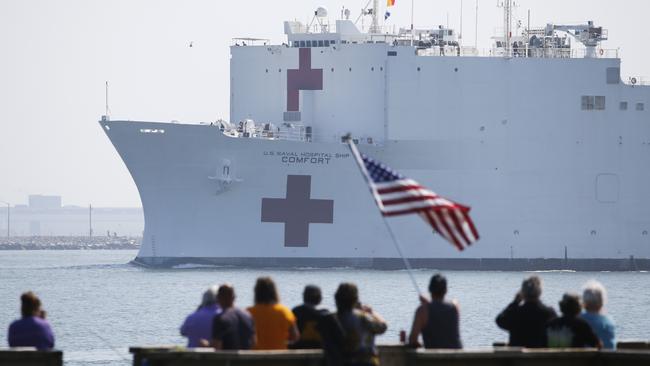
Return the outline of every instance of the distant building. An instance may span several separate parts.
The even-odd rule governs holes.
[[[142,208],[110,208],[92,207],[92,218],[88,207],[70,206],[62,206],[62,200],[60,196],[29,195],[28,200],[28,205],[16,205],[11,208],[10,225],[10,236],[86,236],[90,234],[92,220],[92,236],[120,236],[141,237],[144,229],[144,221]],[[7,225],[7,211],[0,209],[0,235],[6,235]]]
[[[34,209],[57,209],[62,207],[62,201],[61,196],[32,195],[29,195],[28,200],[29,204],[29,208]]]

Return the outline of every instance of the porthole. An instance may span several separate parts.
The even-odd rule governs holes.
[[[352,70],[351,66],[349,69],[350,73]]]
[[[264,71],[267,73],[270,71],[267,69]]]
[[[374,67],[371,67],[371,71],[374,71]]]
[[[457,72],[458,72],[458,68],[454,68],[454,71]]]
[[[590,234],[593,236],[597,235],[597,231],[595,230],[591,230]]]
[[[331,72],[334,72],[334,68],[331,68]]]
[[[278,72],[281,73],[283,71],[280,69],[278,69]]]
[[[417,67],[417,70],[418,72],[422,70],[421,69],[420,67]]]

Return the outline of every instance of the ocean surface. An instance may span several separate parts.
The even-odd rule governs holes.
[[[184,318],[198,306],[202,293],[209,285],[227,282],[234,284],[237,294],[237,304],[242,307],[251,306],[254,281],[259,275],[270,275],[275,279],[280,291],[281,302],[291,307],[300,303],[303,286],[312,283],[322,286],[324,294],[323,307],[334,307],[333,293],[339,282],[348,281],[358,283],[362,302],[368,304],[385,317],[389,325],[388,332],[378,338],[378,343],[397,343],[400,329],[408,330],[419,299],[406,271],[387,271],[340,269],[259,270],[186,266],[168,270],[145,269],[128,264],[136,255],[135,251],[94,251],[0,251],[0,347],[7,346],[6,330],[11,322],[19,316],[19,296],[24,291],[33,290],[40,296],[54,330],[57,348],[63,350],[66,365],[128,365],[132,362],[127,347],[149,345],[184,345],[184,340],[179,334],[178,329]],[[615,319],[619,339],[650,339],[650,274],[641,272],[629,273],[614,273],[600,272],[582,273],[560,271],[556,272],[538,272],[544,282],[543,301],[556,308],[562,293],[569,291],[579,292],[586,281],[597,278],[609,290],[607,312]],[[459,272],[445,272],[449,282],[449,298],[457,299],[461,306],[461,329],[464,346],[472,348],[490,346],[494,341],[507,341],[507,334],[496,327],[494,320],[499,311],[511,301],[522,279],[531,274],[524,272]],[[419,270],[414,273],[419,285],[424,291],[433,271]]]

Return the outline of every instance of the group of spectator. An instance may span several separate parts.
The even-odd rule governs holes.
[[[318,307],[322,300],[321,289],[313,285],[306,286],[303,293],[303,303],[291,310],[281,303],[275,283],[270,277],[259,277],[254,288],[254,305],[244,310],[235,306],[236,295],[233,285],[212,286],[204,293],[199,308],[186,318],[180,329],[181,334],[188,338],[188,347],[211,347],[224,350],[270,350],[323,348],[328,364],[363,365],[378,365],[378,358],[374,336],[384,333],[387,328],[386,321],[370,307],[360,302],[358,288],[353,283],[341,283],[335,293],[336,313]],[[496,318],[497,326],[509,332],[509,345],[532,348],[541,347],[594,347],[615,348],[614,322],[602,312],[606,297],[605,289],[599,282],[591,281],[585,286],[582,297],[570,293],[564,294],[559,304],[561,316],[541,301],[542,283],[539,277],[533,276],[524,280],[514,299]],[[460,349],[462,345],[459,328],[460,314],[458,302],[445,300],[448,280],[439,273],[430,279],[429,289],[430,299],[421,295],[419,306],[416,310],[407,344],[412,347]],[[38,297],[30,291],[21,296],[21,319],[14,321],[9,328],[8,340],[11,347],[31,346],[40,349],[54,348],[54,336]]]
[[[318,307],[322,300],[321,289],[313,285],[306,286],[303,293],[303,304],[291,309],[281,304],[275,282],[269,277],[262,277],[257,279],[254,290],[254,305],[245,310],[235,307],[235,291],[232,285],[224,284],[217,288],[211,287],[204,293],[202,303],[197,310],[186,318],[180,329],[182,335],[188,337],[188,347],[212,347],[216,349],[229,350],[251,349],[261,350],[303,349],[324,348],[328,363],[334,365],[348,364],[361,365],[378,365],[378,356],[374,340],[375,336],[385,332],[387,328],[385,320],[370,307],[360,303],[357,286],[349,282],[340,284],[335,294],[337,312],[333,313]]]
[[[520,291],[516,294],[514,299],[498,316],[496,320],[497,325],[503,329],[509,331],[509,345],[532,348],[539,347],[561,348],[574,347],[593,347],[613,349],[616,343],[615,337],[614,324],[610,318],[602,313],[606,295],[605,289],[600,283],[593,281],[588,282],[584,288],[582,302],[579,295],[571,293],[565,293],[559,303],[561,315],[559,318],[554,309],[543,304],[541,300],[542,286],[541,279],[535,275],[523,281]]]

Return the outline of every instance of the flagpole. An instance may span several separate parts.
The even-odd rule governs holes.
[[[422,297],[422,293],[413,274],[413,270],[408,259],[404,255],[399,242],[386,218],[382,212],[381,216],[396,249],[404,264],[411,281],[419,296]],[[369,173],[367,171],[359,153],[359,152],[350,135],[347,135],[345,138],[352,153],[355,161],[361,171],[364,178],[369,187],[373,184],[369,177]],[[371,188],[371,193],[375,199],[375,202],[379,207],[377,198]]]

